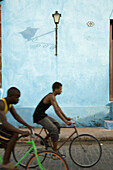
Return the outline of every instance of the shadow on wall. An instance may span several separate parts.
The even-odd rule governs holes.
[[[71,114],[67,116],[73,118],[73,120],[76,124],[77,127],[104,127],[104,120],[110,120],[112,118],[111,115],[111,111],[113,110],[111,105],[107,106],[108,107],[104,107],[98,108],[99,107],[93,108],[83,108],[85,107],[77,108],[72,108],[75,111],[71,112],[73,114]],[[33,123],[33,115],[35,108],[27,107],[23,107],[21,108],[16,108],[17,112],[23,119],[24,120],[29,124],[36,127],[40,127],[42,126]],[[54,110],[50,110],[48,115],[54,118],[60,123],[62,127],[69,127],[52,111]],[[15,120],[14,119],[11,114],[8,114],[8,121],[16,127],[24,127],[20,123]],[[70,113],[68,111],[68,109],[70,110],[70,107],[69,109],[68,107],[66,113]],[[76,115],[74,114],[73,113],[76,113]],[[65,109],[63,110],[66,110],[66,107]]]

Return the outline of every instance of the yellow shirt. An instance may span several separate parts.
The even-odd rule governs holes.
[[[6,98],[1,98],[3,99],[0,99],[1,100],[4,102],[5,106],[4,111],[6,115],[9,110],[10,112],[10,110],[12,106],[12,104],[9,105],[9,108],[7,103],[5,99]],[[0,122],[1,124],[1,120]]]

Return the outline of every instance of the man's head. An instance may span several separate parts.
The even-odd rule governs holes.
[[[60,95],[62,92],[62,84],[58,82],[55,82],[52,86],[53,92],[55,92],[55,93]]]
[[[9,100],[13,103],[11,104],[17,104],[19,102],[19,98],[21,93],[20,94],[20,90],[15,87],[12,87],[8,89],[7,93],[7,97],[11,99]]]

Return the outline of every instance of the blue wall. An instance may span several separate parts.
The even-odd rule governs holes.
[[[112,19],[112,13],[113,1],[109,0],[105,1],[101,0],[80,0],[76,1],[64,0],[26,0],[4,0],[2,3],[2,76],[2,80],[3,96],[5,96],[8,88],[12,86],[18,87],[22,93],[20,101],[16,108],[19,114],[28,122],[32,125],[32,115],[36,106],[42,97],[51,91],[52,84],[56,81],[60,81],[63,85],[63,93],[57,97],[58,102],[65,114],[74,118],[78,126],[103,126],[103,120],[111,118],[111,111],[109,103],[109,39],[110,19]],[[55,26],[52,15],[57,9],[62,16],[58,28],[58,57],[55,56]],[[47,112],[52,116],[57,118],[52,107]],[[87,22],[89,21],[94,21],[94,27],[88,27]],[[12,122],[14,121],[8,113],[8,119]],[[20,126],[16,123],[15,121],[15,126]],[[61,122],[62,126],[63,122]]]

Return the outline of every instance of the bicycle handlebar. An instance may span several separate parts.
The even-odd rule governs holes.
[[[72,122],[73,125],[75,125],[75,122]]]
[[[71,117],[72,122],[71,122],[74,126],[75,124],[75,120],[72,118]]]

